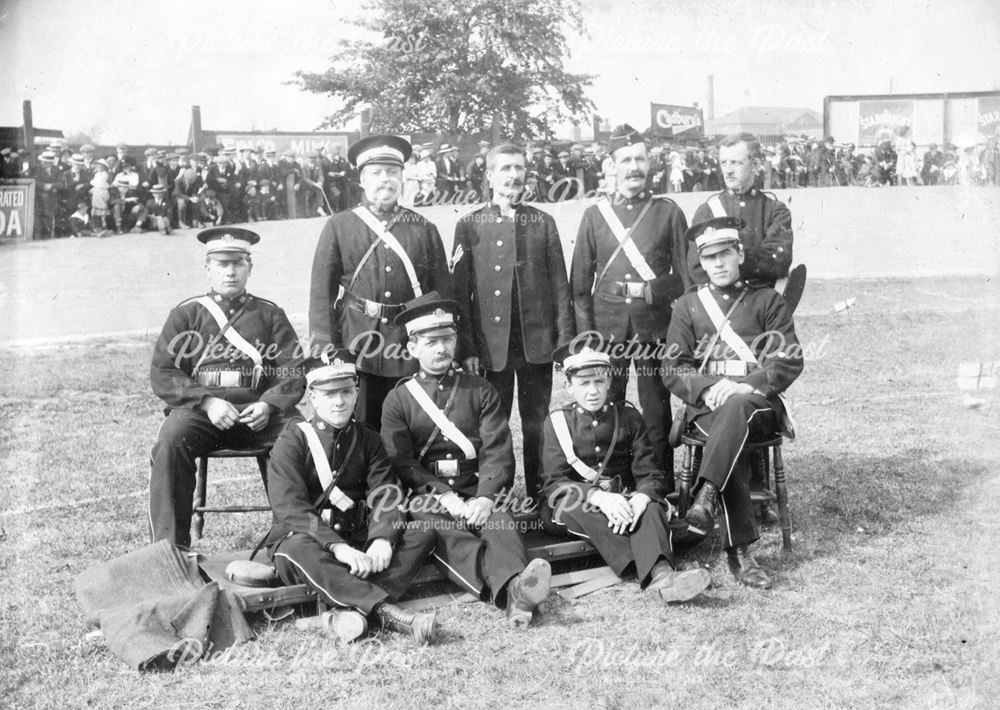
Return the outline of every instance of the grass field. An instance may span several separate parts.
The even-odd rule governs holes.
[[[796,319],[800,338],[814,349],[804,375],[792,390],[801,438],[786,448],[796,552],[790,561],[780,560],[778,530],[766,530],[757,549],[777,584],[769,593],[737,588],[711,544],[702,544],[687,556],[711,566],[714,586],[693,603],[669,608],[641,596],[630,581],[569,603],[550,596],[538,626],[521,635],[505,629],[499,612],[481,603],[442,608],[443,639],[419,650],[397,635],[378,636],[346,648],[294,629],[290,622],[253,621],[260,638],[224,657],[170,674],[139,675],[114,658],[84,624],[72,591],[72,580],[86,565],[144,545],[149,448],[162,415],[146,379],[152,339],[135,338],[6,350],[0,362],[0,563],[6,588],[0,608],[0,707],[214,708],[393,707],[569,707],[988,708],[1000,692],[1000,621],[997,499],[1000,495],[998,401],[995,391],[984,391],[980,409],[965,408],[955,382],[959,362],[999,361],[997,284],[986,280],[814,281]],[[267,526],[262,515],[208,517],[203,551],[249,547]],[[210,497],[221,502],[262,497],[252,469],[213,463]],[[854,296],[859,301],[848,313],[833,313],[832,303]]]

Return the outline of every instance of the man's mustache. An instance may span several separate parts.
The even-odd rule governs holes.
[[[646,173],[641,170],[631,170],[626,174],[625,178],[646,178]]]

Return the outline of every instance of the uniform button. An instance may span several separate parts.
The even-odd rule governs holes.
[[[625,303],[627,304],[631,304],[632,302],[632,298],[628,297],[625,299]]]
[[[723,294],[723,299],[725,300],[729,300],[730,298],[731,297],[727,294]]]
[[[229,314],[233,314],[235,311],[235,309],[230,308],[228,312]]]
[[[746,205],[747,204],[743,201],[742,200],[739,204],[740,207],[745,207]]]
[[[448,442],[450,441],[448,437],[446,436],[444,436],[442,437],[443,441]],[[441,389],[443,389],[443,386],[441,386]],[[450,455],[449,453],[449,457],[450,459]]]
[[[439,384],[438,387],[439,390],[443,390],[444,389],[444,385],[443,384]]]
[[[499,246],[503,246],[503,242],[502,240],[498,240],[496,243],[496,246],[501,247]]]
[[[498,223],[502,223],[503,220],[502,217],[497,217],[496,222]]]
[[[447,453],[446,456],[446,458],[451,459],[453,458],[453,454],[451,453]]]
[[[391,273],[392,272],[392,268],[391,266],[387,266],[386,265],[385,270],[387,273]]]
[[[591,425],[595,428],[599,425],[598,421],[594,420]]]
[[[495,296],[499,296],[501,295],[501,291],[499,290],[495,290],[494,293]]]
[[[595,451],[596,453],[600,453],[601,451],[601,447],[599,446],[595,446]]]
[[[633,205],[629,204],[625,206],[627,210],[631,210],[633,209]]]
[[[388,318],[386,317],[382,317],[379,321],[383,324],[387,324],[388,322]]]
[[[500,323],[501,317],[499,316],[494,316],[493,318],[494,322]]]
[[[494,269],[496,272],[500,272],[501,270],[501,265],[495,265]]]
[[[631,273],[627,273],[625,277],[625,278],[630,280],[633,279],[633,275]]]
[[[216,294],[214,297],[215,301],[220,302],[221,302],[222,298],[220,295]]]
[[[454,478],[450,478],[449,480],[448,478],[448,484],[452,486],[455,484],[455,480]]]
[[[341,524],[339,523],[335,523],[333,527],[334,530],[336,531],[340,531],[341,529]]]
[[[390,298],[391,296],[391,291],[385,291],[384,293],[384,297],[386,298]]]

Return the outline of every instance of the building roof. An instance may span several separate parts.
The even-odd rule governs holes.
[[[822,113],[807,108],[746,106],[724,115],[706,121],[706,134],[711,135],[731,134],[744,131],[757,135],[781,135],[788,131],[799,132],[822,131]]]

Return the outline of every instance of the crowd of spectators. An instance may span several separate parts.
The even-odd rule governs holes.
[[[337,145],[300,155],[288,149],[279,156],[271,149],[215,145],[195,154],[183,147],[170,150],[148,148],[138,160],[123,143],[113,153],[97,158],[94,146],[84,145],[75,151],[57,142],[42,150],[36,159],[30,152],[12,147],[0,148],[0,177],[36,179],[36,237],[107,235],[113,233],[156,231],[166,234],[173,229],[331,214],[356,205],[361,194],[356,175]],[[1000,185],[1000,152],[996,138],[962,149],[949,142],[942,149],[933,143],[922,153],[904,131],[864,153],[851,144],[792,135],[761,150],[756,184],[763,189],[847,186],[936,185]],[[527,162],[525,200],[537,202],[554,202],[613,192],[615,169],[603,142],[564,144],[565,148],[529,141],[525,147]],[[477,204],[488,197],[485,157],[490,143],[480,140],[475,156],[461,158],[459,148],[450,144],[417,144],[403,170],[402,205]],[[664,142],[650,149],[649,189],[656,194],[722,190],[717,147],[706,142],[684,144]]]

